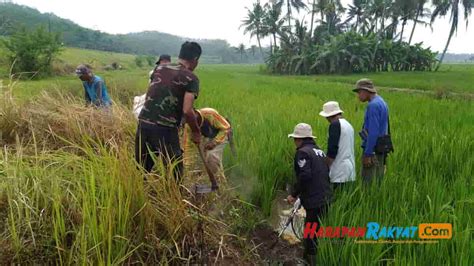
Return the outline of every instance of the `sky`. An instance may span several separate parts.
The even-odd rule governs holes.
[[[71,20],[84,27],[114,34],[145,31],[158,31],[191,38],[224,39],[234,46],[242,43],[247,46],[252,44],[256,44],[256,40],[250,40],[249,35],[245,36],[239,27],[247,12],[246,7],[251,7],[256,0],[137,0],[131,1],[99,0],[13,0],[14,3],[25,5],[35,8],[42,12],[51,12],[60,17]],[[437,20],[433,26],[436,31],[432,32],[430,28],[417,25],[414,38],[415,42],[424,42],[425,46],[429,46],[435,51],[442,51],[447,40],[450,28],[449,16]],[[474,15],[470,15],[471,26],[467,28],[463,19],[459,24],[458,32],[452,39],[448,52],[455,53],[474,53]],[[408,30],[405,36],[409,37],[412,24],[407,24]],[[353,0],[341,0],[343,5],[347,6]],[[262,45],[269,45],[270,39],[262,40]],[[261,0],[261,3],[265,3],[269,0]],[[303,12],[300,17],[304,16]]]

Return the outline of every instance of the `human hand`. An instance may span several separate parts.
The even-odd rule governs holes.
[[[288,203],[290,204],[294,204],[295,203],[297,199],[291,195],[288,195],[287,198]]]

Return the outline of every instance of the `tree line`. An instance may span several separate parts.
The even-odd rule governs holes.
[[[345,8],[339,0],[310,0],[306,3],[302,0],[273,0],[263,4],[259,0],[247,9],[247,15],[242,21],[243,32],[256,39],[262,53],[261,39],[268,37],[272,40],[271,50],[266,62],[271,72],[285,74],[347,73],[375,71],[417,71],[438,70],[443,61],[452,37],[456,33],[462,14],[467,25],[474,1],[466,0],[397,0],[354,0]],[[424,48],[422,43],[412,44],[417,26],[432,26],[436,19],[446,16],[450,17],[450,29],[445,47],[440,57],[429,48]],[[309,18],[309,23],[294,16],[302,13]],[[413,23],[409,29],[408,22]]]

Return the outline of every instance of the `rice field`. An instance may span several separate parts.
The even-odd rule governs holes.
[[[111,114],[96,114],[81,105],[81,84],[73,77],[21,82],[9,87],[3,80],[3,89],[12,90],[13,100],[4,95],[0,120],[3,148],[0,158],[0,245],[5,248],[0,251],[0,260],[9,263],[108,264],[139,263],[192,263],[193,239],[200,216],[186,193],[180,197],[179,189],[166,178],[171,169],[162,169],[148,186],[143,186],[143,173],[137,170],[133,161],[133,136],[135,125],[131,111],[132,97],[146,92],[148,70],[136,70],[98,73],[105,78],[117,106]],[[441,240],[436,244],[357,244],[350,240],[337,242],[321,241],[318,259],[322,265],[470,265],[474,262],[473,221],[474,208],[473,157],[474,105],[470,97],[438,97],[436,83],[448,92],[472,93],[472,67],[456,66],[438,73],[389,73],[374,77],[375,86],[418,89],[434,93],[412,93],[380,89],[380,95],[388,102],[395,152],[389,158],[386,177],[380,187],[363,187],[359,175],[355,187],[338,195],[323,223],[332,226],[365,226],[369,221],[389,226],[410,226],[422,223],[453,223],[452,240]],[[197,72],[202,82],[197,107],[214,107],[231,120],[234,127],[237,152],[235,159],[227,152],[225,159],[232,196],[221,195],[213,199],[226,212],[218,219],[211,215],[206,230],[205,238],[218,254],[212,262],[221,263],[232,256],[260,264],[265,258],[254,259],[255,255],[242,238],[263,219],[271,215],[277,192],[293,181],[292,164],[294,145],[286,136],[298,122],[311,123],[319,145],[326,150],[327,121],[318,116],[323,103],[330,100],[337,100],[357,132],[362,125],[365,104],[359,102],[351,89],[358,76],[291,77],[267,75],[256,66],[220,66],[202,65]],[[362,149],[356,149],[356,158],[360,158]],[[360,147],[360,139],[356,137],[356,146]],[[449,87],[441,84],[450,79]],[[147,188],[156,190],[151,196]],[[221,248],[226,256],[218,255]]]

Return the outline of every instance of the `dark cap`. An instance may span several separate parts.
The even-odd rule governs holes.
[[[77,76],[81,76],[86,75],[91,73],[91,71],[89,67],[86,65],[82,64],[80,65],[76,68],[75,73]]]
[[[377,92],[372,81],[370,79],[364,78],[359,80],[358,80],[353,90],[354,92],[358,92],[360,90],[364,90],[368,91],[372,93],[376,93]]]
[[[170,55],[166,54],[162,54],[162,56],[161,54],[157,62],[156,63],[156,64],[160,64],[162,60],[166,60],[171,62],[171,59]]]

